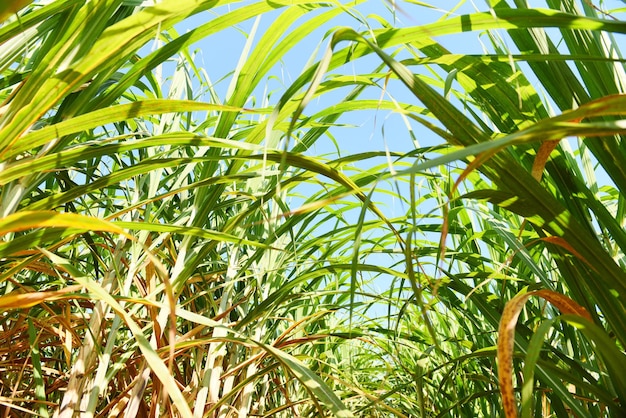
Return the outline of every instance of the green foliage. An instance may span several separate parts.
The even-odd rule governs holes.
[[[6,416],[172,416],[189,417],[304,416],[491,417],[503,414],[496,361],[499,322],[506,302],[526,288],[566,295],[590,313],[593,324],[532,298],[523,306],[514,339],[512,380],[522,416],[625,416],[626,396],[622,368],[626,338],[626,205],[626,69],[618,48],[626,23],[590,1],[551,0],[535,8],[521,0],[490,2],[474,13],[463,2],[424,25],[414,17],[434,7],[420,2],[382,3],[388,14],[363,16],[367,2],[289,2],[58,0],[50,2],[11,1],[0,7],[0,257],[0,412]],[[218,82],[210,78],[194,46],[198,41],[222,43],[237,30],[246,35],[239,61]],[[312,43],[321,45],[294,79],[280,76],[284,64]],[[484,42],[482,55],[447,48],[448,38],[461,35]],[[376,115],[375,137],[382,141],[367,141],[353,121],[357,114]]]

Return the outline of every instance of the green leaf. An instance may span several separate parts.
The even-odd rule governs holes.
[[[269,353],[277,360],[305,386],[313,396],[315,396],[322,404],[326,408],[332,412],[335,416],[341,418],[346,417],[355,417],[345,406],[328,385],[300,361],[296,358],[272,346],[264,344],[257,343],[261,348]]]

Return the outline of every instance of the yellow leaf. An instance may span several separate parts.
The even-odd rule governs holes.
[[[29,308],[43,302],[56,300],[73,298],[73,295],[68,295],[68,294],[79,290],[83,287],[80,285],[74,285],[56,291],[34,292],[22,293],[14,292],[0,297],[0,309],[14,309]]]
[[[134,239],[122,229],[113,223],[89,216],[71,213],[61,213],[53,211],[25,211],[12,214],[4,218],[0,219],[0,235],[12,232],[15,232],[38,228],[73,228],[88,231],[97,231],[110,232],[120,234],[132,239]]]

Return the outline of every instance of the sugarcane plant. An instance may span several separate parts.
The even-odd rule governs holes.
[[[538,6],[519,0],[449,7],[421,2],[380,2],[373,14],[369,2],[182,0],[9,0],[0,5],[0,416],[246,417],[251,416],[425,417],[450,416],[626,416],[626,259],[625,205],[626,175],[626,71],[618,43],[626,30],[622,9],[583,0],[548,0]],[[216,78],[204,55],[223,44],[240,45],[231,69]],[[481,40],[483,52],[470,53],[448,39],[460,34]],[[367,140],[354,117],[375,119]],[[306,57],[295,75],[290,59]]]

